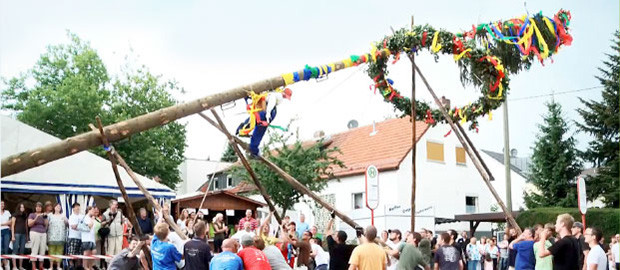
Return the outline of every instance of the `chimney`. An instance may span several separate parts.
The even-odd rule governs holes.
[[[376,128],[376,122],[374,121],[373,120],[372,131],[369,135],[369,136],[373,136],[377,134],[378,132],[378,130]]]
[[[319,138],[323,138],[325,136],[325,132],[321,130],[317,130],[319,131],[314,132],[313,137],[318,139]]]

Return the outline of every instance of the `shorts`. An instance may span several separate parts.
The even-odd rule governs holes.
[[[95,243],[93,242],[82,242],[82,251],[91,251],[96,249]]]
[[[49,255],[63,255],[64,253],[64,245],[62,244],[58,245],[48,245],[48,251]],[[61,262],[61,259],[53,259],[53,261],[60,262]]]
[[[81,239],[71,238],[69,238],[67,246],[67,254],[72,255],[82,255],[82,244]]]

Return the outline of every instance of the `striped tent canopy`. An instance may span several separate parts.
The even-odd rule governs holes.
[[[24,193],[56,196],[57,201],[63,204],[79,200],[82,205],[87,205],[88,200],[93,196],[100,196],[118,198],[121,194],[109,161],[89,152],[85,151],[16,174],[0,178],[0,186],[2,193]],[[1,155],[2,159],[7,156],[60,141],[60,139],[18,121],[5,116],[0,116]],[[138,174],[139,180],[157,200],[168,200],[175,197],[175,192],[168,187]],[[144,196],[122,167],[118,167],[124,185],[132,201],[145,199]]]

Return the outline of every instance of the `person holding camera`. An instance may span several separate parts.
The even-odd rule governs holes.
[[[118,208],[118,201],[112,199],[109,204],[109,208],[105,211],[103,215],[104,219],[102,222],[102,230],[98,231],[101,237],[105,238],[106,248],[106,255],[113,256],[117,254],[122,250],[123,240],[123,226],[124,218],[122,212]],[[108,230],[104,230],[105,227]]]
[[[32,242],[31,252],[31,256],[41,255],[45,255],[47,247],[47,229],[49,222],[47,214],[43,212],[43,205],[40,201],[35,204],[35,212],[30,214],[27,222],[30,229],[30,239]],[[36,259],[32,260],[32,270],[36,269]],[[43,270],[43,259],[39,259],[39,268]]]

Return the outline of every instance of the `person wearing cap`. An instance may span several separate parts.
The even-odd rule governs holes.
[[[254,244],[255,238],[249,235],[243,235],[241,239],[242,250],[238,252],[238,256],[242,259],[244,268],[246,270],[271,270],[271,266],[264,252],[256,247]]]
[[[585,270],[584,265],[584,260],[587,256],[590,249],[589,245],[585,242],[585,237],[583,236],[584,228],[583,224],[580,222],[575,222],[572,227],[571,232],[574,237],[579,241],[579,269],[583,269]]]
[[[392,251],[398,251],[400,246],[404,244],[402,241],[402,233],[397,229],[393,229],[395,230],[390,230],[389,235],[389,239],[385,243],[390,249]],[[393,255],[391,253],[389,257],[390,264],[388,268],[390,270],[397,269],[399,260],[399,256],[398,253]]]

